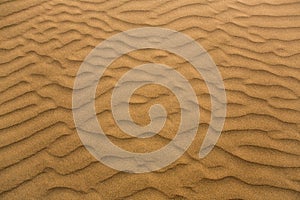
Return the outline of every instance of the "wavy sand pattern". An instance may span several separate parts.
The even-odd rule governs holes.
[[[26,1],[18,0],[14,1],[2,0],[0,4],[0,52],[0,159],[0,199],[281,199],[300,199],[300,16],[300,0],[260,0],[198,1],[194,0],[180,1],[130,1],[93,1],[89,0],[71,1],[55,0],[51,1],[31,0]],[[146,111],[154,103],[160,103],[165,106],[169,114],[166,125],[158,135],[148,139],[135,139],[121,132],[115,125],[110,108],[110,98],[114,84],[129,69],[142,63],[157,62],[174,67],[188,79],[194,88],[200,103],[201,121],[197,137],[185,154],[173,164],[159,171],[143,174],[130,174],[110,169],[93,158],[83,146],[76,132],[72,114],[72,89],[76,73],[85,56],[100,42],[116,33],[130,29],[145,26],[158,26],[180,31],[192,37],[208,51],[219,68],[224,80],[228,101],[228,111],[223,132],[216,146],[210,154],[203,159],[198,159],[198,152],[209,123],[210,115],[209,93],[201,76],[182,58],[164,51],[156,50],[136,51],[121,57],[113,63],[99,82],[96,104],[99,121],[113,142],[125,149],[137,152],[146,152],[160,148],[170,141],[178,127],[180,116],[178,103],[172,92],[160,86],[151,85],[138,89],[131,99],[131,113],[134,120],[142,126],[150,122]]]

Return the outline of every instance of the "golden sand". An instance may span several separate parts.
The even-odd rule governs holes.
[[[175,1],[130,1],[105,0],[99,1],[86,0],[74,1],[55,0],[51,1],[40,0],[16,1],[0,0],[0,149],[0,199],[199,199],[300,199],[300,21],[300,0],[227,0],[205,1],[199,0]],[[142,174],[131,174],[114,170],[97,161],[85,148],[79,138],[74,125],[72,113],[72,90],[76,74],[82,62],[91,50],[102,41],[119,32],[146,26],[162,27],[179,31],[192,37],[208,51],[218,67],[223,77],[227,96],[227,116],[222,134],[217,144],[211,153],[203,159],[199,159],[198,154],[200,146],[208,128],[210,117],[210,97],[204,81],[191,65],[181,58],[162,50],[140,50],[124,55],[112,64],[99,82],[96,95],[96,109],[99,122],[113,143],[127,150],[135,152],[149,152],[163,147],[174,137],[180,120],[180,108],[177,100],[169,89],[154,84],[138,89],[131,99],[130,110],[132,117],[137,124],[146,125],[150,120],[147,112],[150,106],[156,103],[164,105],[169,114],[165,126],[158,135],[148,139],[137,139],[124,134],[115,124],[110,108],[110,99],[114,85],[125,72],[138,65],[151,62],[162,63],[173,67],[188,79],[196,93],[200,104],[201,121],[196,139],[184,155],[169,166],[154,172]]]

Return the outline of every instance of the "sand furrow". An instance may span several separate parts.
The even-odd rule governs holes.
[[[9,1],[3,0],[0,4],[0,115],[0,199],[281,199],[300,199],[300,151],[300,70],[299,66],[300,54],[300,4],[298,0],[258,0],[200,1],[196,0],[178,1],[169,1],[89,0],[69,1],[55,0],[51,1],[21,0]],[[158,171],[142,174],[130,174],[114,170],[97,161],[84,147],[76,131],[72,111],[72,94],[75,77],[82,62],[92,49],[102,41],[119,32],[145,26],[163,27],[176,30],[188,35],[203,46],[209,53],[222,74],[227,97],[227,116],[221,137],[212,152],[203,159],[199,159],[198,152],[209,125],[211,114],[211,105],[209,93],[204,80],[185,59],[165,51],[149,49],[131,52],[114,61],[105,72],[97,87],[95,103],[97,119],[111,141],[122,148],[135,152],[146,152],[158,149],[171,141],[174,136],[180,116],[180,109],[177,100],[169,91],[151,86],[137,90],[131,98],[130,113],[137,124],[146,125],[150,120],[146,111],[152,104],[161,103],[166,107],[169,114],[164,127],[158,135],[147,139],[138,139],[124,133],[119,129],[113,119],[110,100],[115,85],[122,75],[136,66],[152,62],[168,65],[180,72],[189,82],[196,93],[201,113],[199,127],[196,138],[185,154],[172,164]],[[80,75],[87,79],[94,74],[84,73]]]

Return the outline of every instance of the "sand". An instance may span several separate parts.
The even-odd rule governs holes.
[[[185,199],[300,199],[300,34],[300,4],[298,0],[260,0],[198,1],[194,0],[180,1],[93,1],[89,0],[71,1],[18,0],[14,1],[2,0],[0,6],[0,156],[0,199]],[[223,77],[228,101],[225,125],[218,143],[209,155],[202,159],[197,156],[208,127],[211,113],[209,94],[202,77],[182,58],[161,50],[139,50],[123,56],[113,63],[99,82],[96,95],[96,109],[99,122],[113,143],[127,150],[135,152],[149,152],[160,148],[167,144],[174,136],[180,121],[180,107],[172,92],[160,86],[151,85],[138,89],[131,99],[130,113],[137,124],[144,125],[150,122],[147,111],[155,102],[164,105],[169,114],[167,122],[159,134],[150,139],[136,139],[124,134],[115,124],[110,108],[110,98],[114,85],[125,72],[138,65],[150,62],[159,62],[173,67],[188,79],[195,91],[200,105],[201,121],[196,138],[185,154],[175,162],[161,170],[142,174],[132,174],[118,171],[110,168],[96,160],[85,148],[79,138],[74,125],[72,113],[72,90],[76,74],[82,62],[91,50],[102,41],[119,32],[146,26],[153,26],[167,28],[179,31],[192,37],[208,51],[218,67]]]

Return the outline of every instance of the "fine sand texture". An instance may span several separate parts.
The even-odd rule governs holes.
[[[300,200],[300,0],[207,0],[140,0],[81,0],[77,1],[65,0],[0,0],[0,199],[131,199],[155,200],[166,199],[225,199]],[[122,132],[114,120],[111,110],[110,99],[115,85],[122,76],[132,68],[145,63],[162,63],[175,69],[187,79],[195,91],[199,102],[200,122],[196,138],[188,149],[178,160],[166,167],[149,173],[135,174],[117,171],[104,165],[91,155],[82,143],[77,133],[73,119],[72,108],[72,94],[75,77],[82,62],[92,49],[105,39],[123,31],[147,26],[173,29],[188,35],[204,47],[217,65],[223,78],[227,97],[227,116],[221,136],[213,150],[204,158],[200,159],[198,155],[201,144],[209,126],[211,114],[210,96],[203,78],[188,62],[181,57],[163,50],[155,49],[136,50],[120,57],[111,64],[98,82],[95,105],[98,121],[110,140],[116,145],[129,151],[142,153],[154,151],[163,147],[173,139],[180,123],[180,106],[176,97],[170,90],[162,86],[150,84],[136,90],[130,100],[130,113],[135,123],[145,127],[150,121],[148,111],[151,105],[159,103],[164,106],[168,113],[167,121],[161,131],[153,137],[144,139],[135,138]]]

